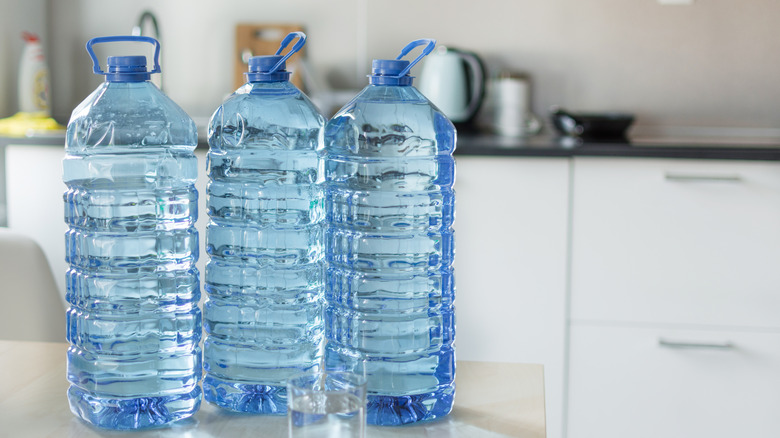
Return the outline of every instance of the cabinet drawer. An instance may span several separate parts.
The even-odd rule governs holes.
[[[750,327],[780,327],[780,167],[778,163],[657,159],[575,158],[573,179],[571,319],[586,320],[723,325]]]
[[[776,437],[780,431],[780,418],[777,414],[780,405],[780,332],[743,332],[687,330],[676,331],[647,328],[575,325],[571,329],[568,417],[568,438],[631,438],[750,437]]]

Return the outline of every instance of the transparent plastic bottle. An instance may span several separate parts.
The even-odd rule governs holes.
[[[198,255],[198,234],[194,227],[197,216],[196,159],[193,152],[197,143],[196,126],[189,116],[149,81],[150,73],[159,72],[159,42],[147,37],[104,37],[90,40],[86,45],[97,73],[106,75],[106,80],[73,111],[67,130],[64,181],[68,188],[64,195],[66,231],[67,289],[67,338],[70,344],[67,354],[68,399],[72,411],[87,422],[108,429],[134,429],[160,426],[193,414],[200,406],[201,349],[201,326],[199,276],[195,266]],[[116,41],[148,42],[155,45],[154,70],[147,73],[145,56],[117,56],[108,58],[108,73],[102,72],[91,45]]]
[[[454,217],[454,150],[457,136],[453,124],[413,86],[409,69],[434,48],[435,40],[419,40],[410,43],[396,60],[374,60],[370,84],[327,123],[325,136],[326,208],[326,368],[345,368],[366,372],[368,380],[368,423],[384,425],[396,425],[442,417],[451,411],[454,393],[454,284],[452,264],[454,255],[453,221]],[[402,59],[412,48],[426,44],[421,55],[411,63]]]
[[[207,249],[210,259],[206,268],[204,319],[206,338],[204,345],[204,366],[206,373],[203,384],[206,400],[224,408],[242,412],[272,414],[286,414],[286,381],[292,374],[319,369],[323,347],[323,278],[324,254],[321,223],[324,217],[322,159],[324,118],[306,96],[290,82],[285,60],[305,44],[305,34],[297,31],[287,36],[276,55],[251,57],[246,82],[213,113],[209,128],[209,165]],[[297,37],[297,43],[284,57],[278,54]]]

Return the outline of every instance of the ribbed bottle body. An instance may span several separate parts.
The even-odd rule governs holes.
[[[326,367],[365,370],[368,378],[368,421],[373,424],[394,425],[436,418],[450,413],[454,392],[454,281],[452,265],[454,254],[454,161],[455,131],[451,123],[413,87],[370,85],[328,123],[326,130],[326,323]]]
[[[186,114],[149,82],[119,83],[105,82],[74,111],[68,126],[64,161],[66,242],[66,259],[69,265],[66,277],[67,320],[69,400],[72,412],[90,423],[108,429],[134,429],[160,426],[193,414],[200,405],[201,349],[201,325],[199,276],[195,264],[198,258],[197,207],[197,163],[193,152],[197,142],[196,126]]]
[[[323,329],[323,241],[322,140],[324,120],[305,95],[287,81],[247,84],[225,101],[212,117],[209,129],[209,165],[207,251],[210,258],[206,270],[204,317],[206,337],[204,348],[204,391],[207,400],[229,410],[252,413],[281,414],[286,412],[286,381],[291,375],[318,368],[322,357]]]

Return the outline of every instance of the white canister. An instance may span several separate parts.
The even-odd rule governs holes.
[[[539,132],[541,128],[541,122],[532,112],[530,103],[531,99],[531,88],[529,75],[521,73],[503,72],[490,81],[486,103],[486,113],[484,119],[490,130],[500,135],[513,137],[533,135]]]

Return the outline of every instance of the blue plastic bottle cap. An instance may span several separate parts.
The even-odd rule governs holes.
[[[289,80],[291,73],[286,70],[286,62],[283,61],[283,56],[274,55],[268,56],[257,56],[249,58],[249,63],[248,72],[245,74],[248,82],[276,82]]]
[[[146,64],[146,56],[109,56],[107,61],[108,71],[106,74],[106,80],[112,82],[142,82],[150,79],[151,74],[147,71]]]
[[[370,77],[370,84],[375,85],[411,85],[414,78],[407,73],[403,76],[398,76],[409,66],[410,62],[406,60],[398,60],[376,59],[372,63],[372,74]]]
[[[249,72],[258,72],[269,73],[274,66],[282,59],[282,56],[271,55],[269,56],[257,56],[250,58],[249,63]],[[277,70],[286,70],[286,63],[283,62]]]
[[[140,71],[139,68],[145,70],[146,68],[146,56],[109,56],[107,63],[109,68],[114,67],[115,72],[117,69],[130,68],[136,69],[132,71]]]

